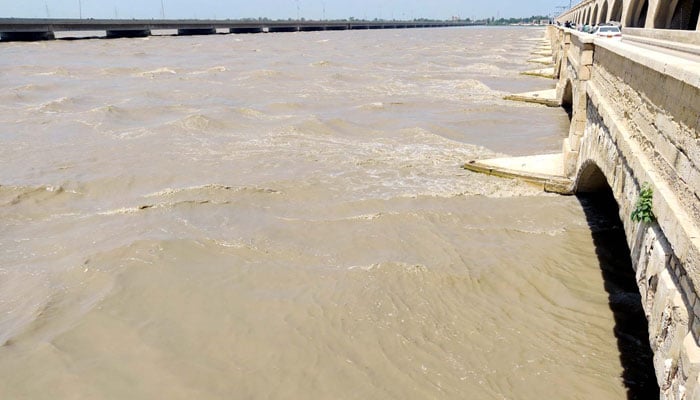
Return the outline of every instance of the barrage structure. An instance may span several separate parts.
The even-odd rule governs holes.
[[[614,41],[564,27],[551,26],[548,31],[553,51],[552,58],[559,102],[571,109],[571,127],[563,146],[565,174],[573,183],[572,191],[577,193],[610,190],[618,203],[635,270],[643,308],[647,317],[656,373],[662,399],[700,399],[700,62],[699,1],[675,0],[586,0],[559,16],[558,21],[592,25],[618,21],[622,27],[623,41]],[[643,187],[653,189],[653,210],[657,218],[653,223],[634,222],[629,216],[635,209]]]

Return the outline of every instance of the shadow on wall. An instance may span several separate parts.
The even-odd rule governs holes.
[[[571,121],[573,116],[573,90],[571,80],[567,80],[566,85],[563,92],[562,99],[562,107],[568,115],[569,121]]]
[[[659,391],[653,365],[653,357],[648,338],[648,325],[641,303],[641,298],[637,285],[623,226],[619,217],[617,204],[609,187],[604,190],[576,195],[585,213],[591,232],[604,282],[604,288],[608,295],[609,304],[615,323],[614,332],[619,350],[622,369],[621,377],[627,390],[627,398],[631,400],[659,399]]]

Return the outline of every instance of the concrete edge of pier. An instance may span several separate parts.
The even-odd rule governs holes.
[[[519,74],[523,75],[541,77],[550,79],[554,79],[555,77],[555,71],[554,67],[551,67],[547,68],[531,70],[524,71]]]
[[[571,195],[574,193],[573,186],[573,181],[563,175],[563,156],[560,152],[556,154],[550,154],[529,156],[501,158],[478,160],[472,160],[462,166],[465,169],[474,172],[499,177],[515,179],[539,187],[546,192],[555,193],[565,195]]]
[[[515,101],[526,102],[545,105],[549,107],[557,107],[561,106],[561,101],[557,98],[556,89],[549,89],[545,90],[520,93],[516,94],[512,94],[504,96],[504,100],[510,100]]]
[[[551,56],[549,57],[544,57],[534,58],[527,60],[528,62],[533,63],[542,64],[546,64],[548,65],[553,63]]]

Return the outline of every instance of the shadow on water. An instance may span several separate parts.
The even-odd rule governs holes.
[[[577,195],[585,214],[591,232],[604,282],[604,287],[608,295],[609,305],[615,321],[614,333],[616,338],[623,370],[621,376],[627,391],[627,398],[631,400],[648,399],[659,399],[659,391],[653,366],[653,357],[648,338],[648,324],[641,305],[641,297],[637,286],[629,249],[622,223],[619,217],[617,204],[609,187],[607,191]]]

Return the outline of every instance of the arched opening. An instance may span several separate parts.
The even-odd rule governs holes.
[[[573,108],[573,90],[571,80],[567,80],[562,96],[561,105],[562,103],[562,108],[566,111],[570,121],[572,120]]]
[[[605,290],[608,295],[608,301],[615,325],[613,329],[617,340],[617,345],[623,370],[621,376],[627,391],[627,399],[645,399],[658,398],[659,390],[653,365],[653,353],[649,344],[648,323],[642,308],[642,302],[631,259],[631,253],[626,237],[624,227],[619,215],[619,208],[612,191],[600,169],[592,162],[582,167],[585,180],[580,182],[587,191],[577,193],[577,198],[584,212],[588,224],[598,260]]]
[[[605,1],[602,6],[600,12],[598,20],[599,25],[608,21],[607,17],[608,13],[608,3],[609,2]]]
[[[645,27],[649,4],[648,0],[638,0],[632,3],[631,3],[626,17],[625,26],[630,27],[636,27],[643,28]]]
[[[654,28],[666,29],[689,30],[695,30],[698,23],[698,16],[700,13],[700,1],[688,0],[677,0],[664,7],[660,3],[654,23]]]
[[[584,22],[584,24],[590,25],[590,12],[591,12],[590,8],[588,8],[585,13]]]
[[[622,22],[622,9],[623,1],[621,0],[613,0],[609,20],[611,21]]]
[[[577,177],[576,186],[576,193],[594,193],[606,190],[609,186],[605,176],[598,166],[591,162],[587,162],[581,167]]]
[[[590,25],[597,25],[598,23],[598,7],[597,3],[593,10],[592,17],[590,23]]]

